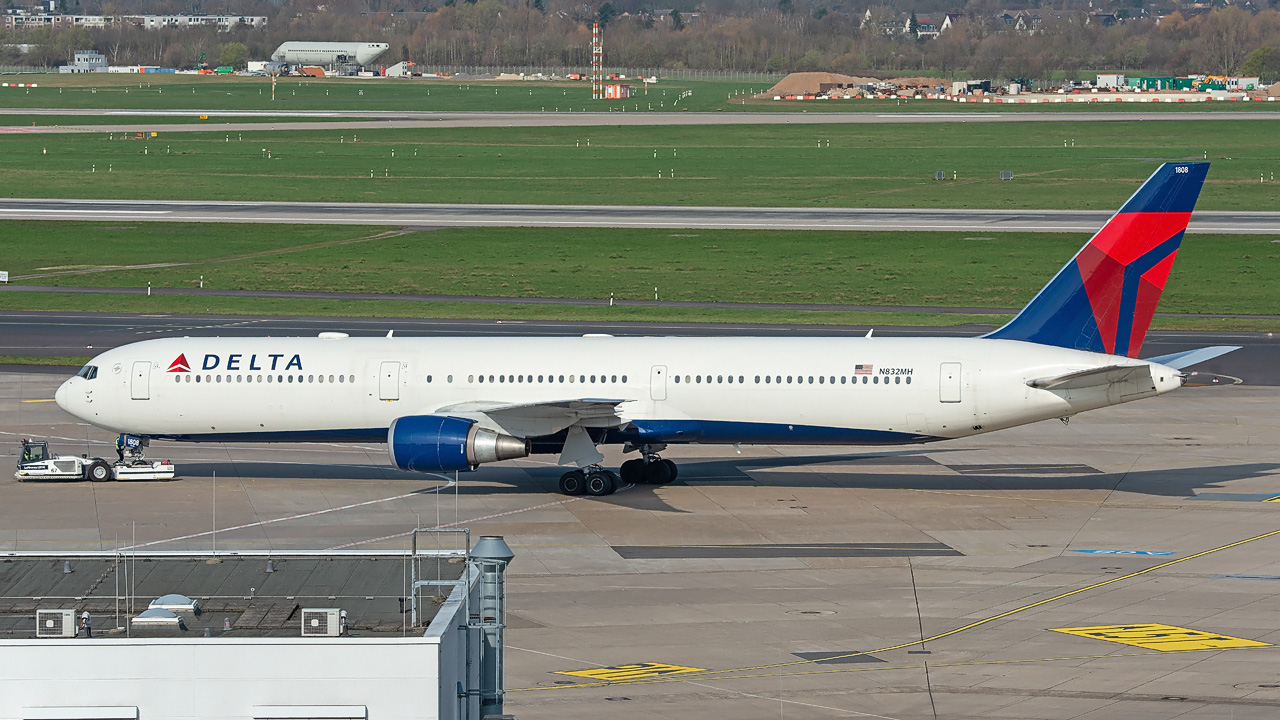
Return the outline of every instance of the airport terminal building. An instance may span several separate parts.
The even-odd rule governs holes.
[[[412,553],[137,553],[6,554],[0,557],[0,717],[28,720],[113,720],[154,718],[337,719],[476,719],[501,712],[501,605],[501,575],[510,556],[496,561],[463,552],[432,551]]]

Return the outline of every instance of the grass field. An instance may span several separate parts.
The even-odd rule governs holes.
[[[1257,122],[1239,121],[987,124],[682,127],[492,128],[357,131],[335,130],[176,134],[136,140],[134,134],[14,135],[0,138],[0,193],[12,197],[526,203],[729,205],[837,207],[1117,208],[1162,159],[1208,158],[1215,162],[1197,207],[1222,211],[1276,208],[1280,187],[1271,180],[1280,168],[1280,134]],[[958,180],[934,181],[938,170],[958,174]],[[1003,169],[1015,172],[1014,181],[997,180]]]
[[[1079,234],[1003,234],[979,238],[960,233],[501,229],[455,229],[408,233],[361,227],[144,224],[136,226],[31,221],[5,223],[0,231],[0,247],[14,284],[133,287],[197,287],[203,275],[205,287],[221,289],[487,295],[517,298],[550,297],[652,299],[654,286],[663,300],[1001,307],[1022,307],[1087,238]],[[1273,314],[1280,305],[1280,246],[1271,237],[1194,235],[1186,237],[1159,309],[1179,313]],[[398,314],[473,317],[512,317],[513,307],[440,303],[267,300],[203,297],[63,296],[0,292],[0,304],[11,309],[112,309],[159,307],[186,312],[271,312],[273,307],[306,308],[319,314],[379,315],[396,306]],[[735,322],[759,321],[769,313],[622,308],[519,309],[527,317],[624,317],[633,312],[643,319],[718,318]],[[811,322],[836,322],[826,314],[786,310],[772,312],[790,322],[803,315]],[[921,322],[954,324],[974,318],[930,315]],[[165,267],[128,267],[140,263]]]
[[[741,101],[767,89],[772,83],[678,78],[662,79],[647,90],[641,83],[630,80],[635,97],[628,101],[592,100],[589,82],[520,82],[330,78],[283,78],[277,82],[276,99],[272,101],[270,78],[175,75],[86,74],[13,77],[14,82],[36,82],[38,88],[0,88],[0,108],[80,108],[170,110],[180,109],[223,110],[362,110],[603,112],[607,111],[702,112],[965,112],[1109,112],[1141,110],[1151,112],[1280,111],[1280,103],[1211,102],[1194,104],[1074,103],[1040,105],[962,104],[940,101],[841,101],[807,102]]]

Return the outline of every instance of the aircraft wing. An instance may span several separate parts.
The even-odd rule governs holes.
[[[483,426],[502,431],[517,437],[534,437],[554,434],[575,424],[587,427],[615,427],[625,424],[618,413],[617,406],[630,400],[614,398],[579,398],[533,403],[505,403],[497,401],[471,401],[443,406],[436,409],[436,413],[466,417],[477,420]]]
[[[1147,359],[1147,361],[1164,365],[1179,370],[1199,363],[1204,362],[1242,348],[1238,346],[1213,346],[1204,348],[1159,356]]]
[[[1026,384],[1034,388],[1049,390],[1060,390],[1102,387],[1150,376],[1150,366],[1144,364],[1140,365],[1114,365],[1077,371],[1057,376],[1029,380]]]

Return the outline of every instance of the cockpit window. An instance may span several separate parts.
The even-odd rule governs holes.
[[[87,380],[95,379],[98,372],[98,366],[86,365],[76,375]]]

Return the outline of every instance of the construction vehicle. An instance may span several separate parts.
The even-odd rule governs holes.
[[[47,442],[22,439],[15,478],[24,481],[41,479],[58,480],[87,480],[97,482],[112,480],[171,480],[175,474],[175,467],[170,460],[152,461],[143,456],[142,448],[148,445],[146,438],[130,435],[121,435],[117,445],[122,447],[123,460],[112,462],[85,454],[78,456],[51,454]]]

